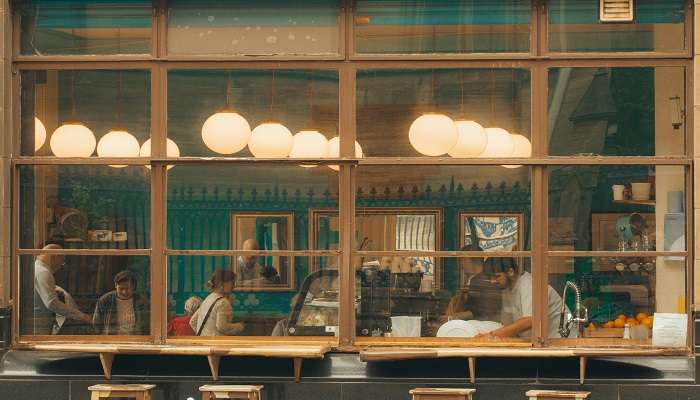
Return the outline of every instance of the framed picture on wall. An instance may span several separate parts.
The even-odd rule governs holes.
[[[231,248],[237,250],[282,251],[293,250],[294,236],[293,213],[231,213]],[[267,291],[276,290],[285,291],[294,289],[294,257],[277,255],[243,255],[232,258],[231,264],[236,276],[236,291]]]

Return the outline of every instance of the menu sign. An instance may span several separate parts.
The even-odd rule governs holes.
[[[666,313],[655,313],[653,321],[652,345],[656,347],[687,347],[687,342],[688,314]]]

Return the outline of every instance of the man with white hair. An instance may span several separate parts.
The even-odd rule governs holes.
[[[66,319],[80,321],[86,323],[90,323],[92,318],[78,309],[74,302],[65,302],[60,300],[57,293],[57,286],[55,282],[54,274],[65,264],[63,255],[40,254],[36,258],[34,272],[33,329],[33,335],[49,335],[57,333],[55,327],[57,315]],[[48,242],[43,248],[43,250],[62,249],[61,245],[55,242]]]

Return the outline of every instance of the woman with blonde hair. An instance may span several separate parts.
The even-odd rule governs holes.
[[[214,336],[235,335],[241,333],[244,328],[244,323],[232,323],[233,315],[233,308],[229,298],[234,288],[236,277],[232,270],[225,269],[216,269],[206,284],[213,291],[205,299],[190,320],[190,325],[197,336]]]

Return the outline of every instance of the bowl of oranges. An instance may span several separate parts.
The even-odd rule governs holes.
[[[605,323],[598,325],[591,323],[586,327],[584,334],[588,337],[623,337],[625,325],[629,325],[631,328],[637,326],[644,326],[650,330],[653,328],[653,316],[641,312],[634,315],[636,316],[630,315],[629,316],[622,314],[618,315],[615,319],[606,321]]]

